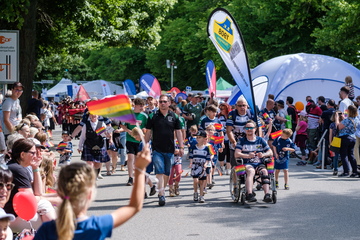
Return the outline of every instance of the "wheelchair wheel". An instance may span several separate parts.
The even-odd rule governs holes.
[[[235,168],[233,168],[231,169],[230,178],[230,185],[229,183],[230,189],[230,194],[232,198],[233,201],[237,203],[239,201],[241,188],[240,189],[239,182],[239,177],[236,175]],[[236,191],[233,190],[237,189],[236,190]],[[235,187],[237,188],[234,188]]]
[[[245,192],[242,191],[241,196],[241,205],[244,205],[245,203]]]
[[[277,192],[274,192],[273,190],[272,194],[272,198],[274,205],[277,201]]]

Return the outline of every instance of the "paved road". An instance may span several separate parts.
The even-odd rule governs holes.
[[[202,204],[192,202],[192,180],[189,176],[181,179],[180,187],[181,195],[173,198],[167,197],[165,207],[158,207],[158,197],[152,196],[145,200],[143,209],[132,219],[120,227],[114,230],[112,239],[209,239],[340,239],[360,239],[358,228],[360,202],[359,179],[344,179],[332,176],[332,172],[315,172],[312,166],[301,167],[295,166],[297,159],[291,159],[289,164],[290,180],[290,191],[283,189],[283,178],[280,178],[280,188],[278,192],[278,202],[274,204],[267,204],[261,201],[263,197],[263,191],[257,191],[258,202],[242,206],[231,201],[228,184],[229,176],[216,176],[216,185],[205,197],[206,203]],[[104,176],[103,180],[98,180],[97,196],[90,208],[88,214],[100,215],[109,213],[128,203],[132,187],[126,186],[127,172],[118,171],[113,176]],[[60,130],[54,132],[54,144],[59,142]],[[79,161],[79,154],[74,154],[73,161]],[[77,141],[73,141],[75,151],[77,148]],[[188,161],[184,161],[183,166],[188,166]],[[107,173],[103,167],[103,174]]]

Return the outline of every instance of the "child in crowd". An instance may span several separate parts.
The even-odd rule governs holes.
[[[207,179],[207,186],[210,190],[214,185],[215,183],[214,179],[214,175],[217,161],[217,152],[221,152],[220,153],[223,151],[221,143],[220,144],[216,144],[211,138],[214,136],[215,137],[220,137],[218,133],[215,132],[215,127],[213,124],[206,126],[206,131],[208,138],[207,137],[208,144],[212,146],[214,150],[215,154],[216,155],[211,155],[211,162],[209,162],[209,164],[206,169]],[[205,192],[206,194],[206,190],[205,188]]]
[[[169,179],[169,191],[170,197],[174,197],[180,195],[179,188],[179,183],[181,179],[182,167],[182,159],[179,154],[179,148],[178,141],[176,140],[174,140],[175,144],[174,163],[174,164],[172,167]],[[174,172],[176,173],[176,177],[174,179]],[[175,189],[174,186],[174,180],[175,182]]]
[[[142,151],[143,147],[143,143],[142,141],[141,134],[144,138],[143,130],[142,132],[138,127],[134,127],[132,130],[131,135],[135,140],[140,142],[139,149],[139,151]],[[156,191],[156,187],[153,183],[148,176],[146,176],[145,181],[150,187],[150,191],[149,195],[151,196],[155,195]],[[146,169],[146,173],[150,174],[153,170],[152,152],[151,145],[151,141],[150,139],[149,144],[151,156],[151,161],[149,165],[148,165]],[[148,198],[146,191],[145,192],[145,198]]]
[[[13,239],[12,232],[10,228],[9,227],[11,221],[12,223],[15,219],[15,216],[12,214],[7,214],[1,207],[0,210],[0,239],[2,240],[6,240]]]
[[[73,148],[72,144],[70,140],[69,134],[66,130],[62,133],[62,137],[63,141],[62,141],[58,144],[57,151],[60,155],[59,166],[68,165],[69,165],[71,161],[71,157],[73,152]]]
[[[332,121],[332,122],[329,127],[329,144],[331,145],[332,142],[334,137],[337,135],[337,128],[335,122],[335,115],[337,114],[339,115],[339,119],[340,123],[343,119],[344,121],[344,114],[340,111],[338,110],[334,112],[330,120]],[[336,152],[333,158],[333,175],[336,176],[338,175],[338,171],[339,159],[340,154]]]
[[[345,86],[349,87],[350,90],[349,93],[348,97],[352,102],[355,97],[354,90],[354,85],[352,79],[352,77],[351,76],[347,76],[345,79]]]
[[[44,155],[41,163],[40,166],[40,177],[41,175],[44,191],[46,193],[52,193],[51,189],[54,187],[55,180],[54,177],[54,166],[53,161],[51,157],[47,155]]]
[[[189,151],[189,155],[190,163],[189,168],[191,168],[191,174],[193,178],[194,198],[193,198],[197,203],[198,199],[200,203],[205,203],[204,194],[204,189],[206,185],[206,167],[210,161],[210,154],[209,147],[205,145],[206,143],[207,135],[204,130],[199,130],[196,135],[197,139],[197,144],[190,147]],[[198,184],[200,189],[200,200],[197,192]]]
[[[308,122],[306,110],[305,112],[304,110],[300,112],[298,121],[297,126],[295,130],[296,130],[295,144],[300,148],[302,156],[302,160],[297,163],[296,165],[299,166],[306,166],[307,162],[305,161],[306,157],[306,151],[305,153],[306,145],[306,140],[308,139],[307,130],[307,126],[308,126],[307,122]]]
[[[266,125],[262,118],[259,118],[261,124],[261,128],[263,132],[263,137],[266,142],[270,139],[270,136],[272,128],[271,128],[267,126],[272,126],[272,122],[274,121],[270,118],[269,123],[270,124]]]
[[[198,131],[198,129],[196,125],[192,125],[190,128],[190,134],[191,134],[188,138],[188,147],[190,148],[191,146],[195,146],[197,143],[196,139],[196,135]]]
[[[285,190],[289,190],[289,184],[288,186],[289,176],[288,172],[289,158],[289,152],[294,152],[295,150],[295,146],[291,139],[289,138],[291,137],[293,133],[291,129],[284,129],[282,132],[281,136],[275,139],[272,144],[275,147],[273,148],[274,154],[276,159],[275,160],[274,166],[275,170],[275,174],[276,188],[278,188],[278,181],[280,170],[283,170],[284,174],[285,185]]]
[[[127,221],[137,213],[142,208],[143,204],[145,173],[146,166],[150,163],[151,159],[150,151],[147,143],[143,151],[138,154],[135,158],[135,176],[136,180],[134,183],[129,205],[124,207],[119,208],[110,214],[99,216],[94,216],[88,217],[87,212],[92,200],[95,199],[95,187],[96,175],[92,167],[84,163],[73,163],[61,169],[59,176],[57,193],[64,200],[59,207],[58,219],[52,221],[44,222],[35,235],[34,240],[45,239],[89,239],[101,239],[110,238],[112,234],[112,229],[121,225]]]

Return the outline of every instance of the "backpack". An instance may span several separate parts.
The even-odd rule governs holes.
[[[297,124],[299,116],[300,111],[295,108],[294,106],[290,105],[289,108],[291,108],[295,110],[296,115],[295,120],[295,124]]]

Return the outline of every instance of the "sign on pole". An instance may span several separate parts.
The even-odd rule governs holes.
[[[19,81],[19,30],[0,30],[0,83],[11,83]]]
[[[190,92],[192,90],[191,86],[186,86],[186,92]]]

